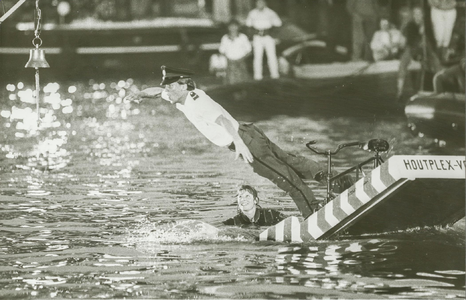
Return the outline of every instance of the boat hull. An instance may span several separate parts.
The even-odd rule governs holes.
[[[314,114],[334,116],[339,115],[360,116],[364,117],[389,113],[403,115],[396,100],[396,74],[380,74],[378,75],[363,75],[350,78],[314,78],[310,79],[282,78],[275,80],[249,81],[244,83],[212,87],[207,92],[212,98],[219,102],[228,110],[239,112],[243,115],[260,118],[264,116],[276,114],[291,115],[307,115]]]
[[[465,94],[445,93],[439,94],[425,93],[413,96],[407,104],[405,108],[405,112],[408,122],[409,127],[415,134],[426,135],[441,140],[464,143],[465,133]]]

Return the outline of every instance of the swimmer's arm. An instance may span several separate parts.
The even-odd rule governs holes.
[[[230,218],[224,221],[223,222],[224,225],[235,225],[235,223],[234,218]]]

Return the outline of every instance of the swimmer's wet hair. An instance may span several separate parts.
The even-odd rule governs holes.
[[[258,194],[257,190],[253,187],[249,185],[242,185],[239,189],[239,191],[244,190],[245,190],[251,193],[256,200],[259,201]]]

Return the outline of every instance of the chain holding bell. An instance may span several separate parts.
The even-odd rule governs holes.
[[[45,58],[45,51],[39,47],[42,45],[42,39],[40,38],[41,24],[41,11],[39,7],[39,0],[36,0],[36,6],[37,20],[35,24],[34,37],[32,41],[34,48],[30,50],[30,56],[28,61],[25,66],[25,68],[35,68],[36,70],[40,68],[48,68],[50,67],[48,63]]]

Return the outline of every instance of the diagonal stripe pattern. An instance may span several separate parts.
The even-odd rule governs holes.
[[[379,195],[386,197],[404,184],[400,179],[421,180],[425,178],[438,178],[461,179],[465,178],[466,163],[464,156],[419,156],[408,155],[404,156],[394,156],[359,180],[352,186],[300,224],[298,217],[291,217],[286,219],[274,226],[270,227],[260,234],[259,240],[273,240],[283,242],[303,242],[320,239],[328,232],[327,237],[347,225],[354,218],[358,218],[368,207],[369,202]],[[328,231],[334,229],[333,233]]]
[[[389,169],[390,160],[372,171],[364,177],[357,181],[353,186],[346,190],[333,200],[328,203],[321,209],[312,215],[306,220],[299,224],[299,219],[296,217],[291,217],[286,219],[274,226],[270,227],[260,234],[259,240],[273,240],[283,242],[298,242],[303,241],[316,240],[343,221],[349,216],[356,212],[365,204],[395,183],[399,178],[395,175],[389,173]]]

